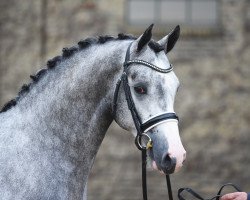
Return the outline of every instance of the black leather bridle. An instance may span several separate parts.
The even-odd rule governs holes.
[[[113,115],[115,118],[117,104],[118,94],[120,87],[121,83],[122,83],[125,94],[128,107],[131,112],[132,117],[137,131],[137,135],[135,138],[135,143],[137,147],[142,153],[142,180],[143,200],[147,200],[147,188],[146,167],[147,163],[146,162],[147,152],[146,154],[147,149],[152,148],[152,143],[151,139],[147,133],[151,129],[160,123],[170,119],[179,120],[178,116],[174,113],[165,113],[154,117],[147,120],[146,122],[142,123],[141,119],[137,111],[132,97],[130,88],[128,84],[128,75],[127,77],[128,67],[132,64],[138,64],[143,65],[157,71],[161,73],[167,73],[172,72],[173,68],[170,64],[170,68],[166,69],[163,69],[156,66],[143,60],[130,60],[130,48],[132,44],[131,42],[126,52],[126,56],[123,65],[124,69],[121,77],[117,82],[115,91],[114,95],[113,106]],[[222,195],[222,190],[227,186],[231,186],[237,191],[242,191],[238,187],[231,183],[223,184],[216,196],[208,199],[203,198],[203,197],[190,188],[180,188],[178,191],[178,200],[187,200],[181,194],[185,191],[191,194],[195,198],[199,200],[218,200]],[[170,179],[169,175],[166,175],[166,179],[169,198],[169,200],[173,200],[171,185]],[[148,141],[146,145],[142,145],[142,137],[146,137]]]
[[[121,77],[117,82],[115,91],[114,95],[113,106],[113,115],[115,118],[117,103],[118,95],[121,84],[122,84],[124,90],[127,103],[129,109],[131,113],[133,120],[135,126],[137,131],[137,134],[135,138],[135,143],[137,147],[142,153],[142,178],[143,200],[147,200],[147,188],[146,169],[146,165],[147,165],[146,161],[147,153],[146,154],[147,149],[152,147],[152,142],[150,137],[148,136],[147,131],[148,131],[160,123],[162,123],[167,120],[173,119],[178,121],[179,120],[178,116],[174,113],[166,113],[158,115],[150,119],[143,123],[142,122],[134,103],[131,93],[130,87],[128,83],[128,69],[130,65],[134,64],[138,64],[143,65],[157,71],[161,73],[170,73],[173,69],[172,65],[167,69],[163,69],[143,60],[133,59],[135,60],[130,60],[130,48],[132,44],[131,42],[127,49],[124,63],[123,64],[124,69]],[[172,193],[170,179],[169,175],[166,175],[167,184],[168,186],[169,200],[172,200]],[[142,145],[142,139],[143,137],[148,139],[146,145]]]

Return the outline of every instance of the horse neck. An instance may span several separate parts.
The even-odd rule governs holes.
[[[66,159],[74,160],[80,168],[82,176],[79,176],[80,180],[86,178],[89,172],[93,160],[104,137],[107,130],[113,119],[111,115],[113,96],[117,79],[122,72],[122,66],[128,41],[111,41],[106,44],[98,45],[94,45],[76,53],[70,58],[65,59],[54,68],[49,71],[44,77],[35,84],[25,96],[21,98],[17,105],[9,111],[15,112],[18,111],[20,123],[16,121],[15,126],[26,126],[30,133],[39,143],[44,142],[44,146],[49,148],[53,145],[58,144],[52,140],[59,140],[61,145],[56,147],[59,151],[63,151]]]
[[[43,96],[45,104],[41,104],[41,101],[37,101],[37,105],[31,106],[36,108],[36,114],[44,113],[45,115],[38,117],[47,124],[59,130],[54,133],[62,132],[66,134],[67,140],[69,140],[69,136],[76,135],[79,143],[82,139],[87,144],[94,146],[93,143],[100,143],[106,131],[113,119],[111,114],[114,89],[118,74],[120,74],[123,59],[120,57],[126,53],[121,53],[121,50],[125,52],[126,48],[118,49],[111,43],[100,45],[95,45],[74,55],[60,64],[62,65],[57,67],[58,71],[55,70],[54,74],[51,73],[51,77],[47,76],[49,80],[44,79],[44,82],[49,85],[48,90],[37,96]],[[76,142],[75,138],[71,138],[72,142]],[[54,77],[58,73],[58,77]],[[42,83],[40,87],[44,87]]]

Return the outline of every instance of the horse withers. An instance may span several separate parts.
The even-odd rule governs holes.
[[[178,122],[174,110],[174,99],[179,86],[179,82],[166,56],[172,49],[178,39],[180,30],[178,26],[166,36],[158,41],[152,40],[152,25],[138,38],[123,34],[119,34],[117,38],[109,36],[102,36],[95,38],[88,38],[79,42],[77,46],[63,49],[62,55],[49,60],[46,68],[31,76],[33,82],[23,86],[18,97],[7,103],[2,109],[0,116],[0,193],[2,200],[39,199],[70,199],[74,200],[87,199],[87,180],[97,152],[108,128],[114,119],[120,126],[136,135],[143,125],[154,122],[142,131],[152,140],[152,145],[147,151],[150,158],[152,167],[167,174],[178,171],[186,157],[186,153],[181,142],[178,130]],[[123,82],[125,89],[115,87],[121,77],[126,78]],[[125,62],[128,55],[130,63],[124,71]],[[131,107],[136,108],[136,114],[131,114]],[[126,91],[129,91],[130,105]],[[170,114],[175,117],[166,118]],[[116,102],[113,101],[116,95]]]

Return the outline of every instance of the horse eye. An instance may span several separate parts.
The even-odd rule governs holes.
[[[137,86],[135,87],[134,88],[135,92],[139,94],[146,94],[147,92],[147,91],[146,87],[141,86]]]

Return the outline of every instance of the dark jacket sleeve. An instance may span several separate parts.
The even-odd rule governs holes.
[[[250,193],[248,193],[247,196],[247,200],[250,200]]]

